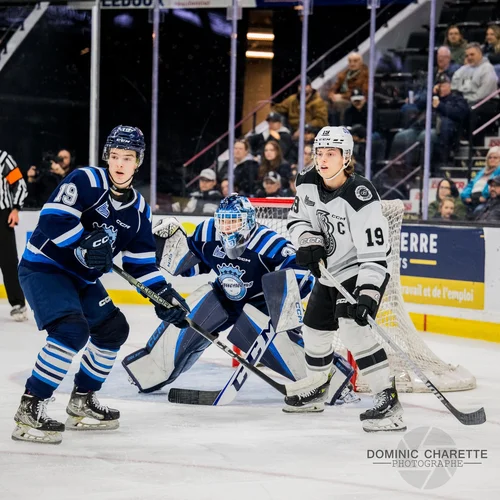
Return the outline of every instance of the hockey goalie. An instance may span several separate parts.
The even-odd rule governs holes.
[[[253,364],[260,363],[293,381],[305,378],[307,374],[303,341],[300,331],[303,315],[301,300],[311,291],[313,277],[297,265],[294,247],[287,239],[256,221],[255,210],[247,198],[233,194],[223,200],[212,218],[198,225],[192,236],[188,237],[176,218],[163,219],[153,229],[157,244],[157,264],[171,275],[193,276],[214,271],[217,277],[214,282],[200,287],[188,297],[192,320],[213,334],[229,330],[228,340],[245,352],[247,361]],[[171,383],[197,361],[210,342],[189,327],[180,329],[163,321],[152,335],[145,347],[127,356],[123,361],[124,367],[141,392],[147,393],[155,391]],[[343,357],[336,354],[322,400],[301,407],[285,406],[284,412],[318,412],[324,410],[324,404],[339,404],[357,399],[349,382],[353,369]],[[247,377],[232,377],[212,404],[227,404],[236,396]]]

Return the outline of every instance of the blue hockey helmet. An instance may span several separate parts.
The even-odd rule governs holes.
[[[255,209],[246,197],[234,193],[222,200],[219,207],[214,214],[215,226],[220,235],[223,247],[228,257],[234,259],[242,255],[247,245],[253,230],[256,226],[256,220]]]
[[[107,138],[103,151],[102,159],[107,162],[109,159],[111,149],[113,148],[136,151],[137,156],[137,168],[142,164],[146,147],[144,136],[141,130],[136,127],[119,125],[113,129]]]

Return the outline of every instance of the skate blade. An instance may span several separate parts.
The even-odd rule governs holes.
[[[105,430],[114,430],[119,428],[119,419],[114,420],[102,421],[87,416],[81,417],[69,416],[66,421],[66,430],[86,431]]]
[[[26,313],[21,313],[23,314],[16,314],[11,316],[14,321],[17,322],[23,322],[28,320],[28,317]]]
[[[56,445],[62,443],[62,436],[61,432],[51,431],[42,431],[23,424],[17,424],[16,427],[12,433],[11,438],[16,441],[22,441],[35,443],[48,444],[52,444]]]
[[[392,418],[374,419],[369,419],[362,421],[362,427],[365,432],[403,432],[407,430],[407,428],[403,421],[401,417],[390,417]]]
[[[307,406],[302,406],[298,407],[292,406],[286,406],[282,408],[283,412],[288,414],[305,413],[318,413],[323,412],[325,408],[323,403],[319,404],[314,404]]]

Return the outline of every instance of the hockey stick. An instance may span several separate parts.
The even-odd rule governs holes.
[[[244,365],[241,365],[234,370],[232,375],[223,388],[219,391],[211,391],[191,389],[175,388],[171,388],[168,395],[168,401],[183,404],[206,405],[212,406],[229,404],[234,400],[248,378],[248,373]],[[253,343],[247,351],[245,358],[251,363],[255,365],[259,362],[277,335],[273,328],[272,331],[263,330],[256,338]],[[299,284],[299,290],[301,290],[308,280],[311,272],[307,272],[304,276]],[[269,320],[268,328],[273,326]],[[255,351],[258,354],[254,355]]]
[[[219,341],[217,337],[213,335],[197,324],[188,317],[186,317],[186,321],[191,328],[222,350],[231,357],[239,362],[256,375],[283,395],[287,396],[286,386],[275,381],[270,377],[254,366],[223,343]],[[133,286],[139,289],[144,295],[157,304],[167,309],[175,307],[165,300],[148,287],[139,281],[115,264],[113,264],[113,270],[120,276],[127,281]]]
[[[411,360],[407,354],[390,337],[383,328],[378,325],[369,315],[368,317],[368,323],[377,334],[397,353],[420,378],[431,391],[454,416],[464,425],[479,425],[484,423],[486,419],[484,408],[468,413],[461,412],[454,407],[447,399],[427,377],[417,364]],[[326,280],[341,293],[350,304],[355,305],[356,301],[353,297],[342,285],[325,267],[322,263],[319,264],[321,271],[322,277]]]

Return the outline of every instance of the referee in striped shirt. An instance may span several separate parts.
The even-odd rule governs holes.
[[[14,228],[19,222],[19,212],[22,208],[25,199],[27,195],[27,187],[20,170],[13,158],[7,152],[0,149],[0,268],[2,273],[8,299],[12,307],[11,314],[12,318],[17,321],[27,321],[25,298],[19,283],[17,270],[18,260]]]

